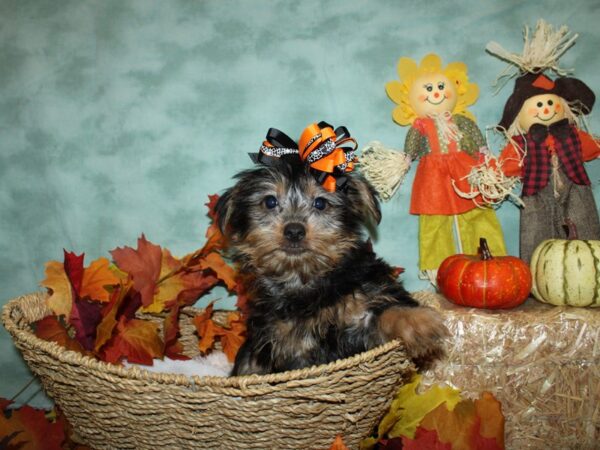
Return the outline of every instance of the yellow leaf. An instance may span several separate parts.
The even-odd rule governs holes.
[[[105,289],[104,286],[111,286],[119,283],[119,278],[110,268],[111,262],[105,258],[99,258],[91,263],[89,267],[84,270],[80,295],[81,298],[88,297],[94,300],[102,302],[108,302],[110,298],[110,292]]]
[[[416,390],[421,381],[421,375],[414,375],[413,379],[399,389],[387,413],[379,424],[376,437],[370,437],[363,440],[360,445],[361,450],[370,450],[384,437],[392,438],[402,436],[413,438],[417,427],[423,418],[431,411],[435,409],[441,404],[445,404],[449,410],[453,409],[460,400],[460,391],[449,387],[433,386],[422,394],[417,394]]]
[[[158,288],[154,296],[151,304],[141,309],[146,313],[159,313],[163,311],[167,303],[176,298],[179,293],[185,287],[185,283],[181,276],[175,275],[171,275],[182,266],[181,262],[173,256],[168,249],[163,248],[162,253],[161,266],[159,278]]]
[[[47,300],[47,304],[56,316],[64,315],[68,321],[72,307],[72,287],[65,271],[63,263],[56,261],[51,261],[46,264],[45,273],[46,277],[40,284],[51,291],[51,295]]]
[[[395,423],[388,435],[392,437],[406,436],[410,438],[414,438],[414,434],[418,425],[425,416],[440,405],[445,404],[448,410],[452,411],[456,405],[460,400],[460,391],[450,387],[435,385],[431,387],[422,394],[417,394],[416,390],[421,380],[421,375],[416,375],[412,382],[400,388],[392,404],[392,409],[401,410],[401,418]]]
[[[236,271],[224,261],[220,254],[214,252],[209,254],[203,259],[200,262],[200,266],[204,269],[210,269],[215,272],[217,278],[225,283],[229,291],[234,290],[237,284],[236,279]]]

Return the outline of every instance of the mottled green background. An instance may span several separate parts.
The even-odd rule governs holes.
[[[0,0],[0,305],[15,296],[38,289],[46,260],[61,259],[63,248],[85,253],[88,262],[118,246],[133,245],[141,233],[180,256],[202,246],[207,220],[203,204],[208,194],[219,192],[231,183],[231,174],[250,165],[246,153],[257,149],[269,127],[277,127],[296,138],[308,123],[325,119],[335,125],[346,125],[362,146],[374,138],[392,147],[402,148],[406,130],[391,122],[392,106],[384,91],[384,83],[396,78],[396,62],[401,55],[419,59],[434,50],[447,62],[461,60],[468,64],[471,78],[481,86],[481,99],[472,109],[482,127],[496,123],[512,86],[493,97],[491,84],[505,65],[484,52],[485,43],[494,39],[512,51],[522,50],[522,24],[534,25],[540,16],[555,24],[567,24],[581,35],[577,44],[562,59],[563,66],[576,68],[576,75],[600,92],[600,3],[596,1],[347,1],[123,1]],[[407,213],[414,168],[395,200],[383,207],[384,217],[376,250],[391,262],[406,268],[404,280],[411,291],[428,287],[417,278],[417,218]],[[0,396],[10,397],[31,377],[4,328],[0,332]],[[517,254],[518,210],[510,203],[499,210],[510,253]],[[599,199],[600,165],[597,161],[587,165]],[[19,399],[37,404],[47,401],[40,395],[30,398],[35,386]],[[589,120],[590,130],[600,132],[597,111]],[[501,143],[491,142],[496,152]]]

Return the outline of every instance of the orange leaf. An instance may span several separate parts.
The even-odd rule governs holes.
[[[183,344],[178,340],[180,331],[179,322],[179,316],[180,304],[175,303],[171,308],[168,315],[165,318],[163,325],[163,340],[165,348],[164,354],[171,359],[185,360],[190,358],[183,354]]]
[[[240,348],[246,339],[246,324],[239,312],[233,312],[228,315],[228,322],[229,328],[224,329],[221,338],[221,343],[223,351],[227,356],[230,362],[234,362],[237,354]]]
[[[153,244],[146,240],[143,234],[138,240],[138,246],[136,250],[130,247],[118,248],[110,252],[115,262],[120,269],[129,273],[133,280],[135,289],[141,294],[143,306],[147,306],[152,303],[158,279],[161,271],[162,255],[161,247]]]
[[[211,318],[213,311],[213,303],[211,302],[201,314],[197,315],[193,320],[200,338],[198,344],[199,349],[202,354],[206,354],[208,350],[213,348],[217,337],[223,334],[223,328],[215,324]]]
[[[103,318],[98,325],[96,331],[96,337],[93,351],[98,352],[102,347],[106,343],[111,339],[114,329],[118,322],[117,314],[126,298],[130,299],[129,295],[135,295],[131,290],[131,285],[121,285],[113,291],[110,301],[103,309],[102,314]],[[133,317],[125,317],[129,319]]]
[[[342,438],[341,435],[337,435],[329,450],[349,450],[344,443]]]
[[[499,450],[504,448],[504,419],[500,410],[499,404],[491,394],[486,393],[482,399],[476,402],[472,400],[463,400],[456,405],[453,411],[449,411],[443,403],[424,417],[420,425],[427,430],[435,430],[441,443],[452,443],[452,450]],[[484,430],[493,436],[484,436],[480,433]],[[481,411],[483,416],[478,415]]]
[[[407,437],[402,437],[402,450],[453,450],[452,444],[440,442],[436,430],[429,430],[419,427],[416,430],[414,440]]]
[[[236,271],[232,267],[227,264],[220,254],[212,252],[200,261],[200,267],[203,269],[209,269],[215,272],[217,278],[224,282],[227,287],[227,289],[231,291],[235,289],[237,285],[236,276]]]
[[[0,448],[5,449],[26,449],[37,450],[58,449],[62,448],[62,444],[65,439],[65,421],[60,418],[54,422],[50,421],[46,418],[46,412],[40,409],[36,409],[26,405],[16,409],[11,409],[7,407],[12,403],[3,399],[2,403],[3,408],[0,414]]]
[[[69,336],[68,332],[64,325],[59,320],[56,316],[50,315],[36,322],[35,323],[35,334],[37,337],[48,341],[55,342],[69,350],[77,351],[84,354],[84,349],[78,341]]]
[[[505,420],[501,408],[501,403],[489,392],[483,392],[480,399],[475,400],[475,407],[478,415],[481,419],[479,430],[480,435],[485,438],[494,439],[497,444],[500,448],[504,448],[504,432]]]
[[[124,358],[132,363],[152,365],[154,358],[159,358],[163,356],[163,344],[158,333],[158,325],[149,321],[134,319],[128,321],[122,316],[117,325],[117,333],[107,345],[104,351],[105,361],[113,363],[119,362]]]
[[[102,302],[108,302],[110,298],[110,292],[104,287],[119,284],[119,278],[114,271],[110,269],[110,261],[105,258],[99,258],[91,263],[89,267],[84,270],[81,290],[80,295],[81,298],[88,297],[91,299]]]
[[[56,261],[51,261],[46,263],[45,273],[46,277],[40,284],[51,291],[51,295],[47,300],[47,304],[52,311],[58,316],[63,315],[68,319],[71,313],[73,297],[71,284],[65,271],[63,263]]]

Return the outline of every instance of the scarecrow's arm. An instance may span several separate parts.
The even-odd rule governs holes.
[[[509,142],[502,151],[499,157],[499,163],[502,169],[502,172],[507,176],[513,176],[522,177],[522,168],[521,166],[522,156],[512,143]]]
[[[584,161],[589,161],[596,158],[600,157],[600,142],[594,139],[590,134],[586,132],[581,130],[577,130],[581,143],[582,155]]]
[[[482,148],[486,146],[485,140],[479,128],[475,122],[464,116],[456,114],[453,118],[462,135],[460,142],[460,149],[474,158]]]
[[[415,160],[422,156],[426,155],[428,152],[428,147],[426,137],[419,132],[415,127],[411,126],[411,127],[408,131],[405,142],[405,146],[404,150],[406,154],[410,156],[411,160]]]

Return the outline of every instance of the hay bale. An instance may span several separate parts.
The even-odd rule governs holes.
[[[416,293],[418,300],[444,313],[452,337],[447,342],[448,358],[424,374],[423,386],[446,382],[460,389],[468,397],[478,397],[482,391],[491,391],[501,402],[506,421],[506,447],[510,449],[600,449],[600,310],[545,305],[532,299],[514,310],[493,311],[455,306],[439,295],[429,292]]]

